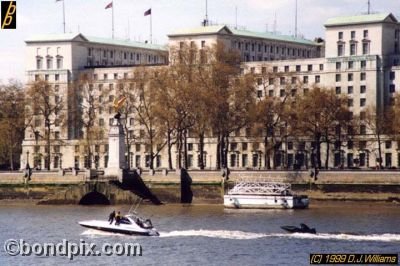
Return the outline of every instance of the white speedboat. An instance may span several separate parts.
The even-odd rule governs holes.
[[[238,181],[233,188],[229,191],[227,195],[224,195],[224,206],[227,208],[245,208],[264,209],[275,208],[286,209],[307,208],[309,204],[309,200],[307,196],[303,195],[294,195],[291,190],[291,184],[280,182],[272,182],[265,179],[256,179],[246,178]]]
[[[158,232],[153,226],[150,219],[144,219],[136,214],[132,213],[122,217],[118,225],[115,220],[110,224],[110,222],[103,220],[96,220],[82,221],[78,223],[82,226],[93,229],[109,232],[125,234],[134,235],[156,236],[160,236]]]

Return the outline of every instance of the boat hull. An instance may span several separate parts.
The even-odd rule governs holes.
[[[233,208],[256,209],[301,209],[308,208],[309,202],[308,198],[305,196],[290,196],[278,195],[274,196],[270,195],[228,195],[230,194],[224,196],[224,206],[227,208]]]
[[[159,233],[154,229],[144,229],[137,226],[137,228],[132,228],[132,226],[127,226],[123,224],[117,225],[109,225],[108,222],[98,221],[82,221],[84,222],[79,222],[80,225],[87,228],[94,229],[107,232],[123,234],[132,235],[153,236],[159,236]]]

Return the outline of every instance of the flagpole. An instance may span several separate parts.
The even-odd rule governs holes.
[[[114,39],[114,5],[112,0],[112,39]]]
[[[66,31],[65,28],[65,24],[66,26],[65,21],[65,0],[63,0],[63,23],[64,35]]]
[[[150,42],[152,45],[152,9],[149,10],[151,10],[150,17]]]

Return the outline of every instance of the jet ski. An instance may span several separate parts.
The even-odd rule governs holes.
[[[131,213],[121,217],[119,224],[116,224],[115,219],[111,224],[107,221],[103,220],[94,220],[84,221],[78,222],[81,226],[89,228],[108,232],[124,234],[132,235],[155,236],[159,236],[158,231],[154,228],[150,219],[145,219],[141,217],[135,213]]]
[[[302,223],[301,222],[300,227],[292,226],[281,226],[282,229],[287,231],[291,233],[305,233],[316,234],[316,232],[315,228],[311,228],[306,225],[307,224]]]

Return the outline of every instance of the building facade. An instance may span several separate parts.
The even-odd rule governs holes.
[[[395,17],[389,13],[331,18],[325,24],[326,31],[325,42],[316,42],[288,36],[239,30],[225,25],[217,26],[208,26],[178,31],[169,35],[169,47],[180,47],[183,42],[194,43],[200,50],[221,41],[230,49],[238,50],[241,56],[243,72],[249,71],[260,74],[267,68],[281,76],[295,77],[303,85],[290,93],[306,93],[315,86],[331,87],[335,92],[348,98],[348,106],[353,115],[362,117],[368,107],[373,105],[379,112],[392,103],[400,78],[400,25]],[[53,37],[40,36],[27,41],[28,56],[27,65],[28,83],[40,79],[48,80],[62,95],[66,95],[73,81],[82,73],[89,75],[94,82],[94,90],[103,87],[115,88],[119,79],[127,78],[137,65],[168,65],[168,50],[164,47],[152,45],[107,40],[79,35]],[[329,167],[353,167],[368,168],[375,167],[379,157],[377,144],[373,135],[362,123],[359,130],[360,134],[355,140],[331,149]],[[228,166],[234,169],[259,169],[265,166],[262,141],[256,138],[252,138],[243,132],[233,136],[229,147]],[[65,130],[54,128],[63,141],[53,149],[51,168],[88,167],[87,159],[82,154],[78,135],[69,124]],[[305,169],[311,166],[310,157],[311,141],[296,141],[287,137],[273,159],[276,168],[284,167]],[[148,167],[148,151],[144,142],[140,140],[140,128],[134,127],[133,122],[129,131],[139,137],[132,146],[129,163],[130,167]],[[21,157],[21,165],[25,165],[28,150],[30,154],[45,153],[42,140],[38,139],[35,128],[39,126],[27,129]],[[400,167],[400,147],[396,141],[384,139],[382,162],[385,167]],[[257,97],[284,97],[287,92],[282,89],[284,80],[270,80],[267,89],[259,87],[257,91]],[[214,169],[216,158],[216,139],[207,137],[204,148],[205,152],[204,161],[206,169]],[[195,170],[199,165],[198,139],[188,138],[188,165]],[[95,167],[102,168],[107,167],[108,149],[106,136],[95,148],[98,157]],[[108,108],[109,99],[97,123],[107,131],[109,122],[113,114]],[[155,168],[167,168],[167,151],[162,150],[155,161]],[[31,155],[29,163],[33,165],[38,164]],[[44,169],[44,161],[39,161],[40,166]],[[173,160],[174,167],[178,164]]]

